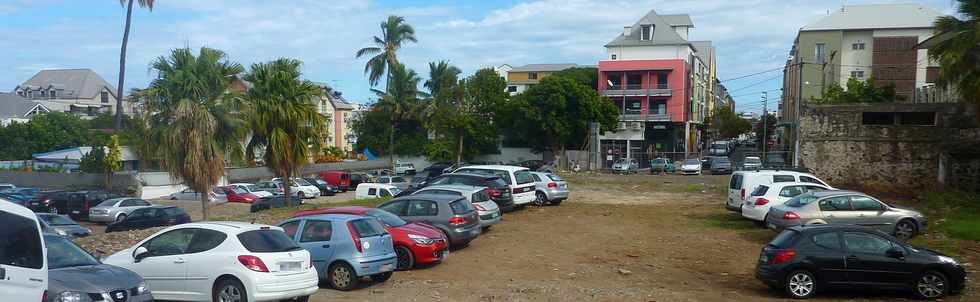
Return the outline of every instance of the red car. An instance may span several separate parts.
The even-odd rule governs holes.
[[[293,217],[325,214],[345,214],[374,217],[379,219],[391,236],[397,256],[397,270],[403,270],[411,269],[417,264],[439,263],[448,253],[448,241],[443,233],[438,229],[423,223],[413,222],[407,222],[395,215],[381,209],[357,206],[351,206],[328,209],[321,209],[296,212]]]
[[[226,196],[228,202],[252,203],[259,199],[257,196],[235,186],[226,186],[221,188]]]
[[[350,173],[346,171],[334,170],[324,171],[319,173],[320,178],[327,182],[330,185],[344,192],[349,190],[353,190],[356,188],[351,187]]]

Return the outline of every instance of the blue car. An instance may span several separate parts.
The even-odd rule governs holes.
[[[384,227],[376,218],[342,214],[320,214],[322,215],[301,216],[286,220],[279,224],[290,238],[303,248],[310,252],[312,260],[321,280],[326,280],[333,288],[344,291],[356,288],[362,277],[369,277],[376,282],[383,282],[388,280],[397,266],[397,257],[393,247],[393,240]]]

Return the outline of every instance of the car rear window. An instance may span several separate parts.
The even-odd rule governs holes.
[[[796,182],[796,180],[794,176],[790,175],[773,175],[773,183],[786,182]]]
[[[548,177],[553,181],[563,181],[563,179],[557,175],[553,174],[548,174]]]
[[[518,171],[514,172],[517,184],[524,184],[533,183],[534,181],[532,174],[529,171],[525,170],[521,170],[523,171]]]
[[[764,196],[767,192],[769,188],[770,187],[763,185],[759,185],[751,194],[751,196]]]
[[[773,239],[769,244],[770,245],[782,248],[786,248],[791,246],[799,235],[799,232],[794,230],[784,230]]]
[[[365,219],[353,220],[349,222],[354,228],[360,238],[364,238],[368,237],[379,236],[385,234],[386,232],[381,224],[377,219],[372,218],[370,219]]]
[[[731,177],[729,189],[730,188],[731,189],[737,190],[741,188],[743,176],[742,174],[735,174]]]
[[[490,200],[490,196],[485,189],[480,191],[476,192],[471,196],[471,201],[474,203],[478,203],[488,201]]]
[[[474,208],[472,206],[470,202],[468,202],[464,199],[460,199],[450,203],[450,206],[454,214],[460,215],[472,212]]]
[[[468,173],[486,175],[491,175],[499,177],[503,180],[505,184],[509,185],[511,182],[511,177],[507,171],[499,170],[477,169],[467,169],[465,168],[458,171],[458,172],[463,173]]]
[[[39,269],[43,266],[44,258],[43,252],[41,246],[41,240],[36,222],[22,216],[0,211],[0,219],[3,223],[4,227],[0,229],[0,264],[35,269]]]
[[[257,253],[280,252],[297,250],[302,249],[292,241],[283,231],[267,229],[265,230],[256,230],[244,232],[236,236],[239,240],[248,251]]]

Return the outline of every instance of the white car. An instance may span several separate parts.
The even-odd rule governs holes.
[[[316,197],[320,196],[320,192],[319,188],[311,184],[305,180],[301,178],[292,178],[291,188],[289,189],[302,199],[316,198]],[[272,181],[281,183],[281,178],[273,178]]]
[[[682,162],[679,170],[681,174],[688,175],[700,175],[702,172],[702,162],[697,159],[687,159]]]
[[[297,298],[302,302],[319,289],[317,271],[312,266],[310,253],[294,243],[279,227],[241,222],[201,222],[184,224],[167,228],[143,240],[131,247],[107,257],[103,262],[131,270],[144,278],[155,299],[183,301],[276,301]]]
[[[752,171],[737,171],[732,174],[729,185],[728,196],[725,206],[727,210],[736,211],[741,211],[741,206],[754,190],[760,185],[765,185],[777,183],[794,182],[810,183],[821,185],[831,190],[836,190],[834,188],[816,176],[810,173],[788,170],[763,169]]]
[[[468,166],[457,169],[452,173],[470,173],[499,176],[511,189],[514,205],[518,207],[525,207],[537,198],[535,194],[535,183],[529,169],[525,167],[501,165],[476,165],[472,166]]]
[[[4,231],[0,232],[0,271],[3,275],[3,279],[0,279],[0,293],[3,301],[44,301],[43,297],[48,287],[48,269],[47,250],[41,232],[41,226],[36,215],[27,208],[1,198],[0,199],[0,219]]]
[[[243,190],[254,195],[259,198],[271,197],[274,195],[270,192],[264,191],[254,184],[248,183],[234,183],[229,185]]]
[[[395,173],[399,175],[412,175],[416,173],[416,169],[412,163],[400,163],[400,162],[395,164]]]
[[[189,200],[198,201],[201,199],[200,194],[193,189],[188,188],[181,191],[170,194],[168,198],[171,200]],[[222,202],[227,202],[227,197],[223,190],[217,187],[215,187],[208,191],[209,196],[209,200],[211,203]]]
[[[808,192],[829,190],[828,187],[820,184],[799,182],[786,182],[764,185],[759,185],[744,202],[741,208],[741,215],[762,225],[771,207],[781,205],[796,196]]]
[[[743,164],[743,169],[746,170],[753,170],[760,169],[762,166],[762,162],[760,158],[758,157],[750,156],[752,157],[745,157]]]
[[[402,190],[392,185],[376,183],[360,183],[355,190],[355,199],[367,199],[391,197],[397,196]]]

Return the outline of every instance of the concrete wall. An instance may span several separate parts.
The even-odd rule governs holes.
[[[974,114],[975,106],[960,104],[850,104],[846,105],[813,105],[805,107],[801,119],[801,165],[813,169],[818,175],[831,182],[852,184],[888,190],[906,190],[933,188],[938,185],[960,186],[950,179],[976,179],[979,169],[971,168],[978,164],[955,159],[973,156],[979,152],[977,148],[961,148],[965,145],[980,142],[980,128]],[[866,125],[862,123],[863,112],[936,112],[936,122],[934,126],[879,125]]]
[[[26,172],[0,171],[0,183],[11,183],[19,187],[35,187],[45,189],[63,189],[68,190],[105,189],[105,177],[103,174],[81,173]],[[142,186],[133,173],[117,173],[112,180],[112,192],[127,193],[134,191],[138,195]]]

